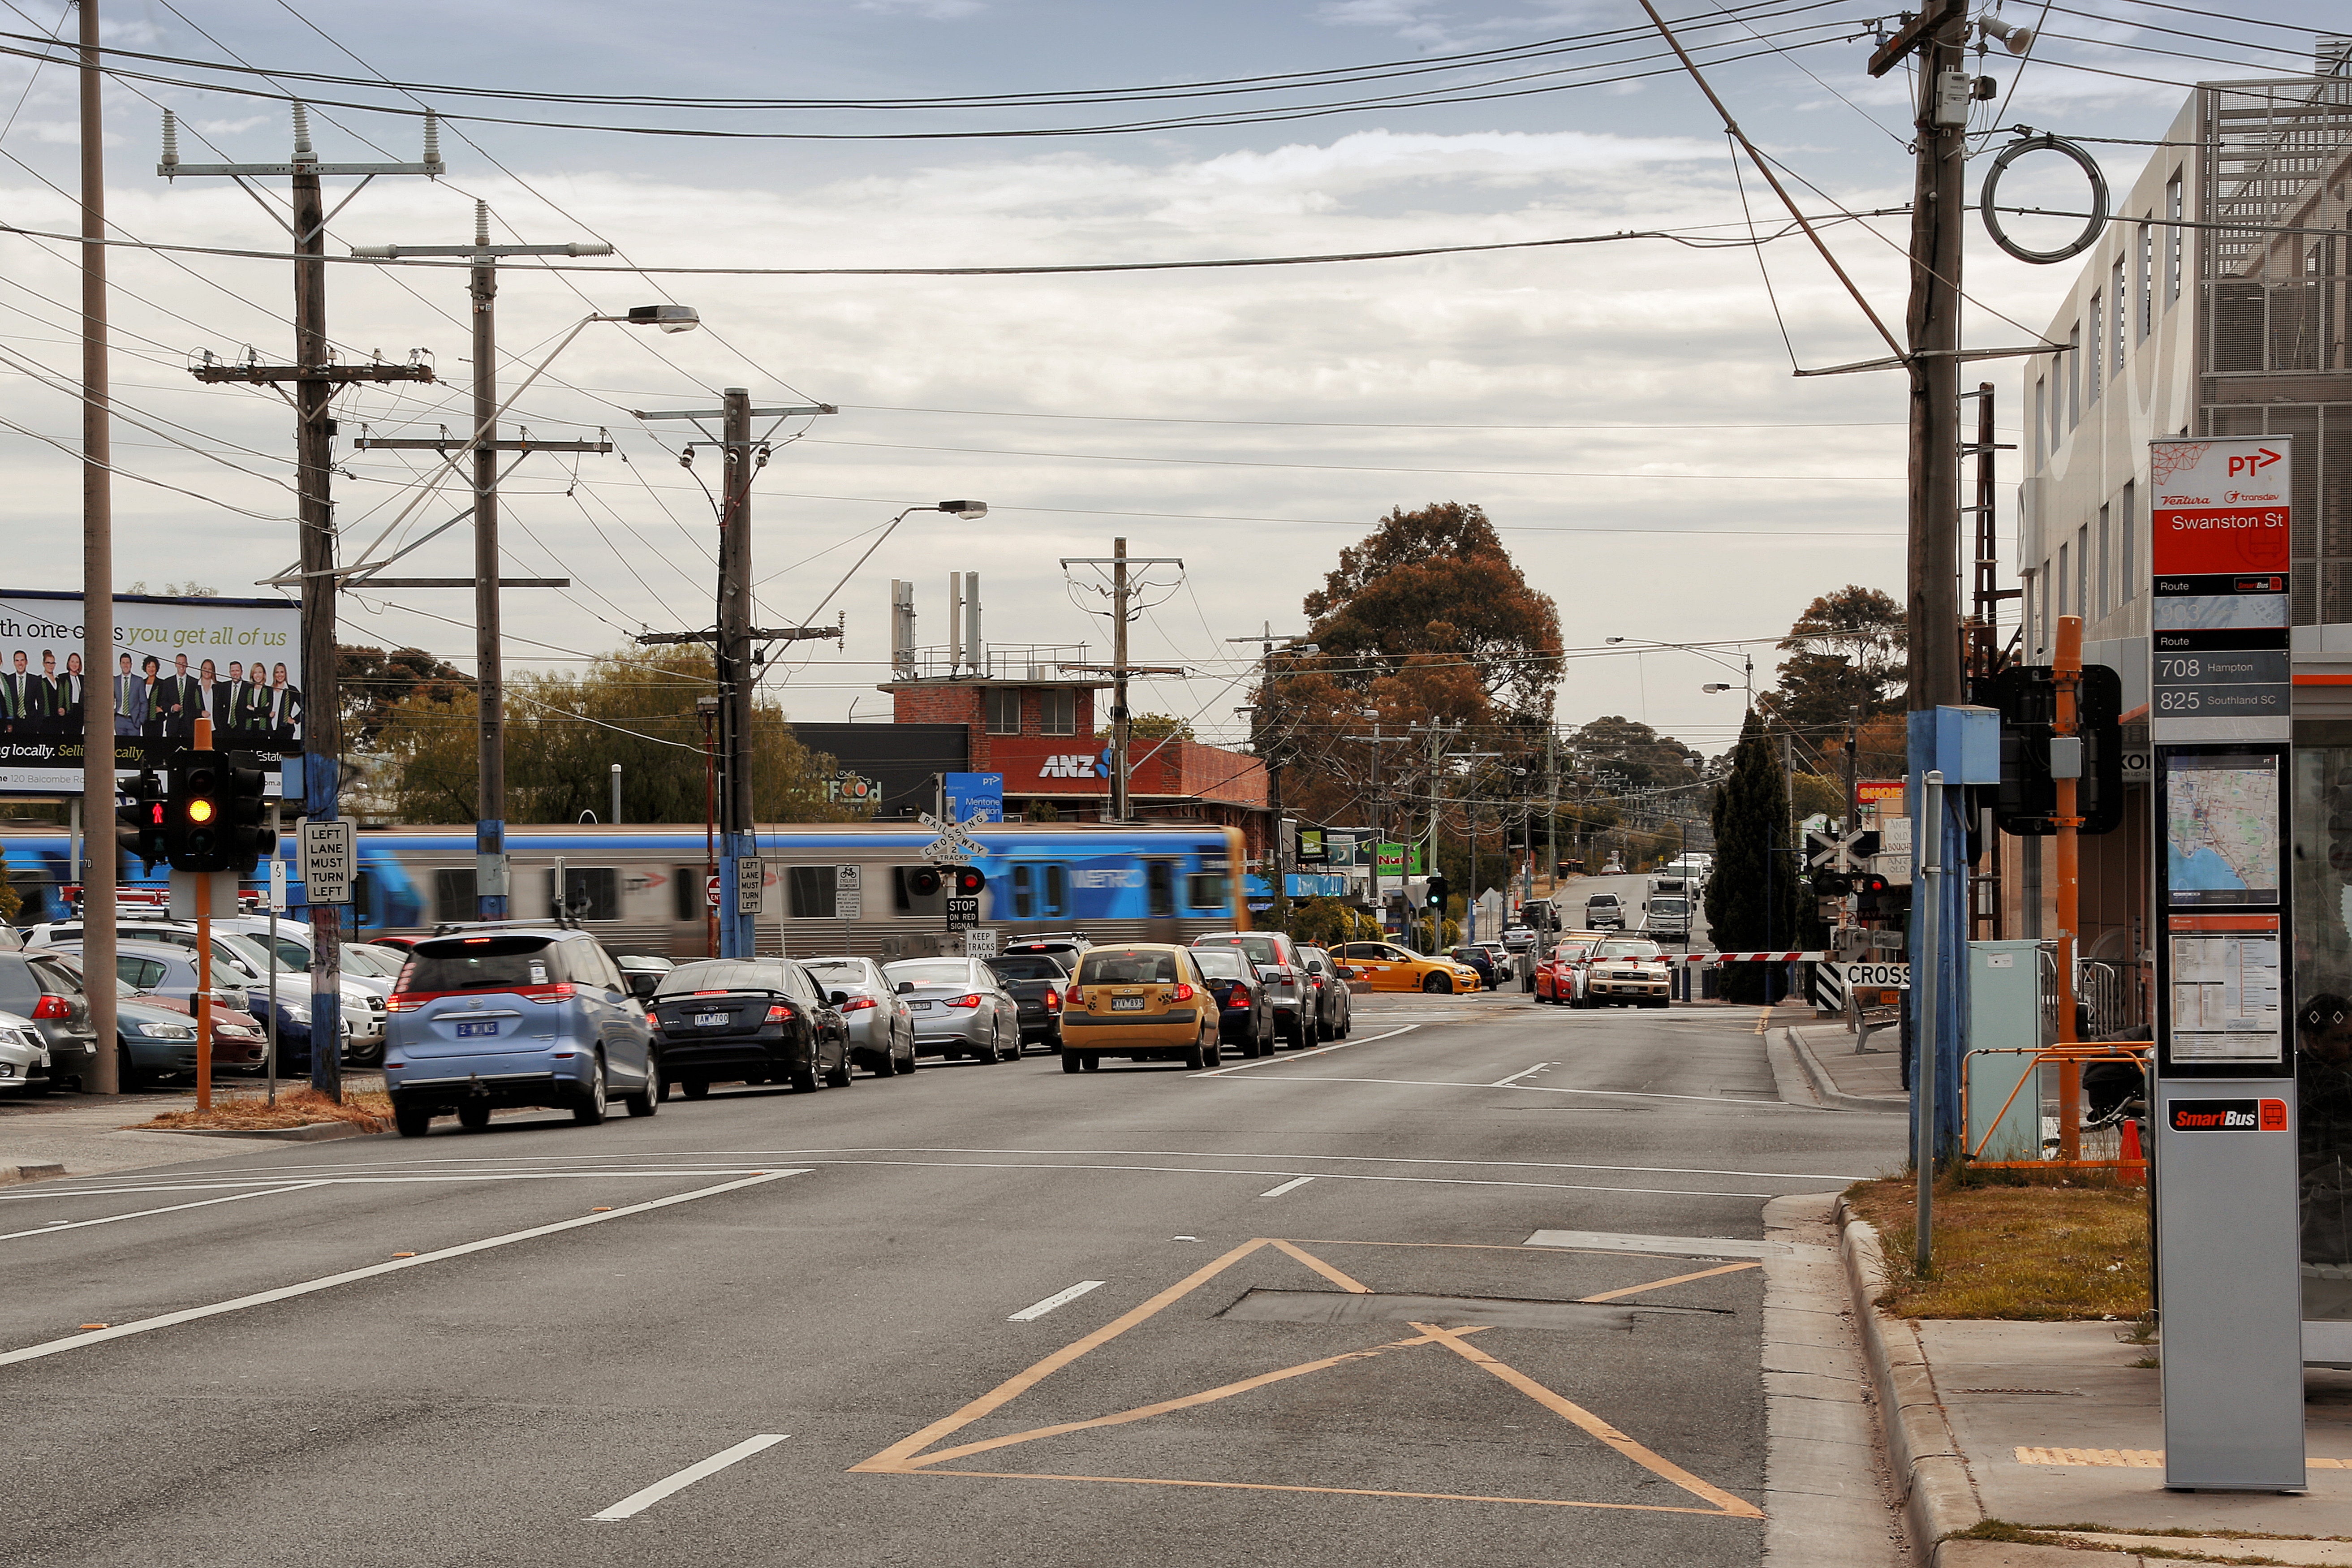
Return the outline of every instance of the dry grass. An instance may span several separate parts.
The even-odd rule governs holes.
[[[1963,1185],[1946,1181],[1936,1188],[1933,1222],[1934,1270],[1927,1279],[1915,1273],[1914,1184],[1906,1178],[1858,1183],[1845,1194],[1852,1210],[1878,1228],[1890,1279],[1877,1304],[1895,1315],[1913,1318],[2053,1321],[2142,1319],[2150,1306],[2147,1189],[2105,1184]]]
[[[340,1105],[306,1085],[281,1091],[274,1107],[261,1095],[216,1096],[210,1111],[184,1110],[163,1113],[147,1121],[128,1126],[125,1131],[188,1130],[260,1131],[290,1128],[327,1121],[342,1121],[354,1123],[368,1132],[383,1132],[392,1125],[392,1106],[387,1095],[380,1091],[348,1093]]]

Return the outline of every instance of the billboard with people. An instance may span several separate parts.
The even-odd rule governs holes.
[[[299,605],[290,600],[119,595],[114,598],[114,655],[104,671],[86,669],[81,595],[0,589],[0,795],[75,795],[81,789],[86,714],[92,700],[111,709],[117,774],[133,774],[194,743],[196,721],[210,719],[215,748],[285,755],[300,752],[303,731],[303,673],[299,663]]]

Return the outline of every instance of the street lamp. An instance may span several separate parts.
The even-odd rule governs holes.
[[[1639,640],[1648,647],[1686,652],[1704,658],[1741,674],[1748,709],[1753,709],[1753,658],[1743,652],[1737,666],[1726,656],[1696,645],[1684,645],[1614,637],[1603,639],[1610,646],[1622,645],[1631,640]],[[1706,692],[1719,692],[1731,689],[1729,683],[1709,683],[1700,689]]]
[[[865,552],[811,612],[803,619],[803,625],[813,625],[818,616],[906,517],[917,510],[938,510],[965,521],[972,521],[986,517],[989,510],[987,502],[970,500],[951,500],[911,505],[895,516]]]

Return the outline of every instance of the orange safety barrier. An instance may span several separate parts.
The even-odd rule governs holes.
[[[1968,1057],[1982,1055],[2025,1055],[2032,1058],[1974,1148],[1964,1149],[1970,1164],[1988,1169],[2113,1170],[2128,1181],[2144,1179],[2147,1163],[2135,1121],[2127,1119],[2115,1125],[2116,1147],[2113,1155],[2085,1155],[2081,1121],[2081,1070],[2084,1065],[2105,1061],[2131,1062],[2142,1070],[2144,1093],[2154,1047],[2152,1040],[2097,1043],[2064,1043],[2044,1047],[1987,1047],[1964,1053],[1961,1067],[1961,1127],[1969,1126]],[[1981,1159],[1981,1153],[2028,1083],[2037,1085],[2037,1127],[2040,1068],[2046,1064],[2060,1068],[2060,1134],[2054,1153],[2046,1140],[2040,1140],[2045,1157],[2025,1161]]]

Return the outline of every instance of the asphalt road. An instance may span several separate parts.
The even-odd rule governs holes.
[[[487,1132],[344,1141],[0,1192],[0,1421],[11,1463],[0,1563],[167,1565],[997,1564],[1685,1565],[1759,1563],[1767,1496],[1760,1273],[1752,1259],[1529,1245],[1544,1230],[1757,1240],[1768,1198],[1830,1190],[1900,1161],[1902,1119],[1782,1105],[1752,1008],[1570,1013],[1507,994],[1362,999],[1352,1042],[1198,1073],[1163,1065],[1064,1076],[1051,1060],[943,1066],[807,1096],[749,1089],[589,1130],[555,1116],[502,1119]]]

